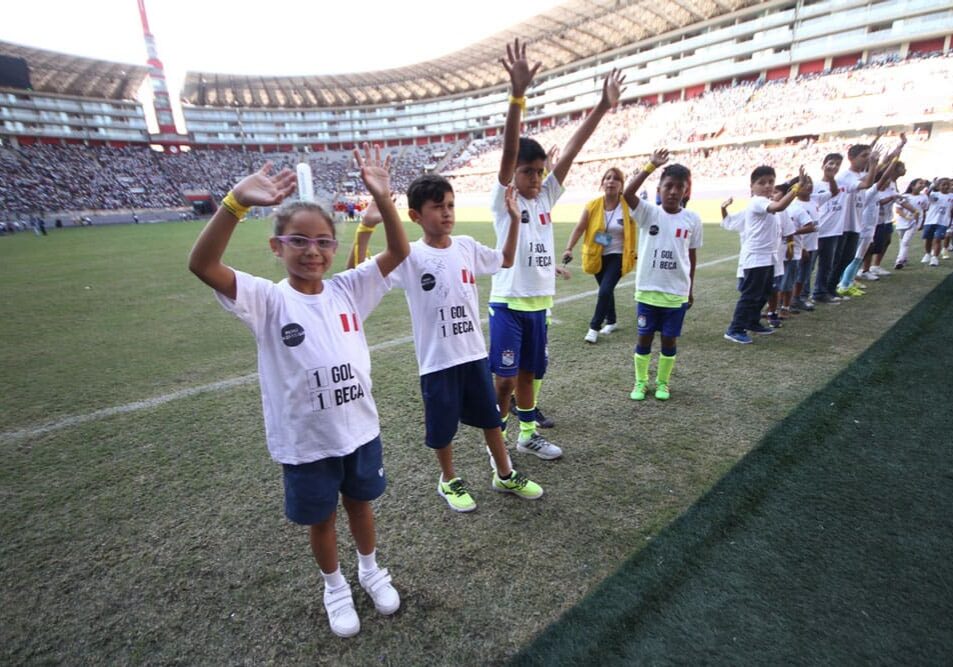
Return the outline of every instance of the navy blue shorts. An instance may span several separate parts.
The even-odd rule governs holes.
[[[636,308],[638,335],[654,334],[657,330],[664,337],[676,337],[680,336],[685,315],[688,309],[687,302],[679,308],[661,307],[640,302],[636,302]]]
[[[788,292],[793,291],[794,285],[797,277],[799,260],[793,259],[789,260],[784,260],[784,266],[785,272],[781,279],[779,289],[776,291]]]
[[[386,489],[386,479],[383,468],[381,440],[379,436],[344,457],[331,457],[300,465],[282,464],[285,493],[285,514],[290,521],[303,525],[313,525],[325,521],[336,511],[339,493],[355,500],[368,501],[378,498]]]
[[[545,374],[547,363],[547,338],[546,311],[519,311],[509,309],[506,304],[489,303],[489,314],[490,350],[489,357],[490,367],[493,373],[502,377],[514,377],[519,370],[531,371],[537,379],[541,379]]]
[[[421,393],[423,398],[426,428],[426,446],[439,450],[451,443],[459,423],[483,429],[500,427],[501,417],[497,404],[497,399],[487,357],[420,376]]]
[[[925,240],[934,239],[943,239],[947,230],[947,226],[935,224],[927,225],[923,228],[922,238]]]

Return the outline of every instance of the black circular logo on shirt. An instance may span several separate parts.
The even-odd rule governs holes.
[[[420,280],[421,284],[421,288],[425,291],[429,291],[433,289],[436,284],[436,279],[432,274],[426,273],[422,275]]]
[[[303,327],[296,323],[291,323],[282,327],[281,334],[282,342],[289,347],[294,347],[299,345],[305,340],[305,333]]]
[[[656,236],[659,232],[659,226],[652,224],[649,229],[649,234],[652,236]]]
[[[529,214],[528,210],[523,209],[521,212],[520,222],[523,224],[528,224],[530,220]]]

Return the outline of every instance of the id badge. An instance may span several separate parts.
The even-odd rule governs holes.
[[[606,232],[600,232],[594,235],[594,240],[597,244],[608,247],[611,243],[611,235]]]

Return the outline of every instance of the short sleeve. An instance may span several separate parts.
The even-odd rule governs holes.
[[[699,216],[693,212],[690,212],[694,227],[693,233],[690,240],[689,245],[689,249],[696,249],[702,247],[703,243],[703,232],[704,226]]]
[[[646,228],[657,222],[659,210],[657,206],[646,201],[640,201],[637,207],[631,210],[631,216],[636,221],[636,225],[641,229]]]
[[[554,172],[550,172],[542,184],[539,198],[543,200],[547,211],[551,211],[555,204],[565,191],[563,187],[557,179]]]
[[[491,275],[496,273],[502,268],[503,254],[501,250],[497,250],[484,245],[472,239],[467,240],[472,249],[473,265],[473,270],[476,275]]]
[[[272,281],[233,269],[236,280],[236,298],[233,300],[217,291],[212,290],[220,305],[227,311],[234,315],[247,326],[258,339],[261,327],[266,318],[269,300],[276,286]]]
[[[505,196],[506,188],[498,182],[498,179],[494,179],[494,184],[491,193],[491,201],[490,206],[494,222],[495,223],[502,218],[508,219],[509,213],[506,205]]]
[[[369,261],[361,264],[357,267],[335,275],[333,279],[349,296],[356,309],[359,316],[362,320],[366,318],[380,302],[383,297],[392,287],[392,282],[389,277],[385,277],[381,274],[377,261]]]
[[[766,215],[768,212],[768,207],[771,201],[766,197],[756,196],[751,199],[748,207],[751,212],[760,215]]]

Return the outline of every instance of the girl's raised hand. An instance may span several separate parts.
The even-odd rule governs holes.
[[[362,146],[364,153],[363,157],[358,147],[354,149],[353,154],[360,171],[361,178],[371,195],[386,197],[390,195],[389,171],[391,164],[391,158],[389,154],[385,160],[381,161],[381,148],[379,144],[373,145],[373,155],[369,144],[365,142]]]
[[[260,170],[247,176],[232,188],[232,194],[242,206],[269,206],[278,204],[296,189],[296,173],[288,167],[275,174],[271,174],[273,165],[272,161],[266,161]]]
[[[618,68],[613,68],[610,73],[606,75],[603,85],[602,103],[606,104],[608,109],[614,108],[618,103],[621,95],[625,89],[623,86],[625,79]]]

